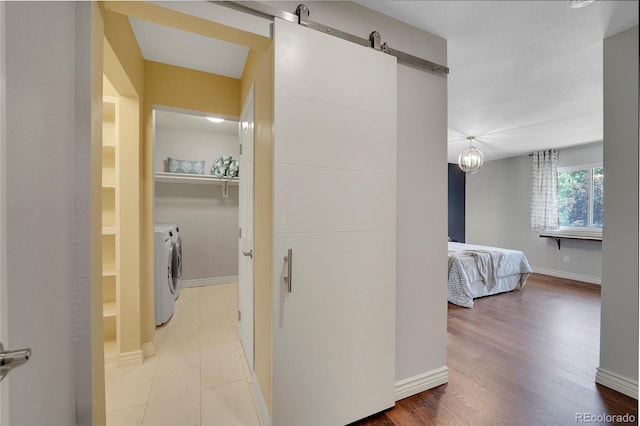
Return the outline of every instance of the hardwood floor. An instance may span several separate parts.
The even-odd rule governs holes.
[[[475,308],[469,309],[448,304],[448,329],[447,362],[449,370],[449,383],[397,402],[394,408],[355,423],[359,425],[395,425],[399,426],[449,424],[493,425],[497,424],[518,425],[563,425],[576,424],[576,413],[588,413],[592,415],[617,414],[632,414],[637,425],[637,401],[605,387],[595,384],[595,375],[599,357],[600,313],[600,287],[557,278],[533,274],[523,290],[475,300]]]

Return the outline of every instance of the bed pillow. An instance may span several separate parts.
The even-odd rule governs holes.
[[[168,167],[168,171],[171,173],[198,174],[204,174],[204,170],[205,160],[199,161],[183,160],[171,157],[167,157]]]

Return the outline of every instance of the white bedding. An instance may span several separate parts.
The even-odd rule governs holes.
[[[448,298],[449,302],[466,307],[473,307],[473,299],[485,296],[513,290],[518,286],[523,287],[532,270],[523,252],[514,250],[492,247],[449,242],[448,247],[449,258],[448,263],[449,276],[448,281]]]

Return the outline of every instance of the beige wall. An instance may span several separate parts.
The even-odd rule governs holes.
[[[144,61],[144,83],[145,101],[151,105],[158,105],[217,114],[232,117],[240,117],[240,80],[236,79],[161,63],[150,61]]]
[[[103,72],[119,96],[118,171],[119,233],[119,280],[120,284],[118,334],[120,353],[140,351],[146,341],[143,332],[143,304],[142,293],[145,286],[144,276],[145,262],[141,248],[143,230],[140,225],[141,215],[140,197],[141,191],[140,148],[142,139],[141,110],[143,99],[144,64],[142,55],[129,22],[125,16],[109,12],[99,4],[104,26],[104,49]]]
[[[144,343],[141,337],[141,259],[140,246],[141,236],[139,223],[140,215],[139,195],[140,191],[139,149],[140,141],[140,107],[138,98],[123,96],[119,96],[118,113],[118,143],[117,190],[119,219],[118,234],[119,258],[119,326],[117,331],[120,349],[120,353],[139,351]]]
[[[104,73],[108,75],[111,82],[119,91],[120,95],[142,97],[144,82],[144,66],[142,54],[136,40],[128,19],[126,16],[109,12],[103,8],[103,2],[98,2],[104,23],[104,36],[117,59],[117,62],[108,61],[104,63]],[[124,72],[121,72],[117,65],[118,63]]]
[[[272,391],[272,334],[271,330],[272,312],[272,290],[271,285],[272,267],[273,223],[272,219],[273,149],[273,63],[274,57],[273,44],[265,53],[251,50],[248,56],[241,82],[241,93],[240,98],[244,104],[252,85],[254,89],[255,124],[254,135],[254,207],[255,211],[254,238],[254,307],[254,350],[255,362],[254,369],[267,407],[271,411]]]
[[[596,379],[600,383],[637,398],[638,394],[638,281],[639,277],[638,224],[639,185],[638,162],[639,158],[638,63],[638,26],[604,40],[604,152],[605,184],[604,213],[605,223],[603,233],[600,356],[600,362]]]

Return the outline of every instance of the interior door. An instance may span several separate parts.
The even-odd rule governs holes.
[[[346,424],[394,405],[395,359],[396,159],[396,59],[392,56],[287,22],[276,19],[274,31],[275,51],[274,166],[273,424]]]
[[[6,273],[6,225],[5,192],[4,188],[6,184],[6,170],[5,166],[6,160],[6,135],[5,124],[6,120],[5,63],[5,38],[4,34],[5,22],[5,2],[0,2],[0,342],[6,342],[7,335],[6,330],[6,309],[4,305],[4,298],[7,290]],[[8,416],[5,407],[8,401],[7,386],[7,380],[0,382],[0,424],[8,424]]]
[[[88,424],[92,418],[92,405],[91,371],[90,320],[91,254],[90,187],[93,183],[90,172],[90,118],[97,115],[91,111],[90,73],[91,7],[65,2],[2,2],[4,22],[0,22],[2,52],[0,104],[1,108],[0,214],[1,230],[1,293],[2,342],[8,351],[31,347],[32,356],[28,363],[12,371],[0,382],[3,424]]]
[[[254,231],[254,196],[253,183],[254,115],[254,89],[252,88],[243,108],[240,120],[239,138],[241,149],[239,160],[239,224],[240,228],[239,257],[239,306],[238,331],[249,366],[253,371],[254,361],[254,265],[253,259],[254,243],[253,235]]]

